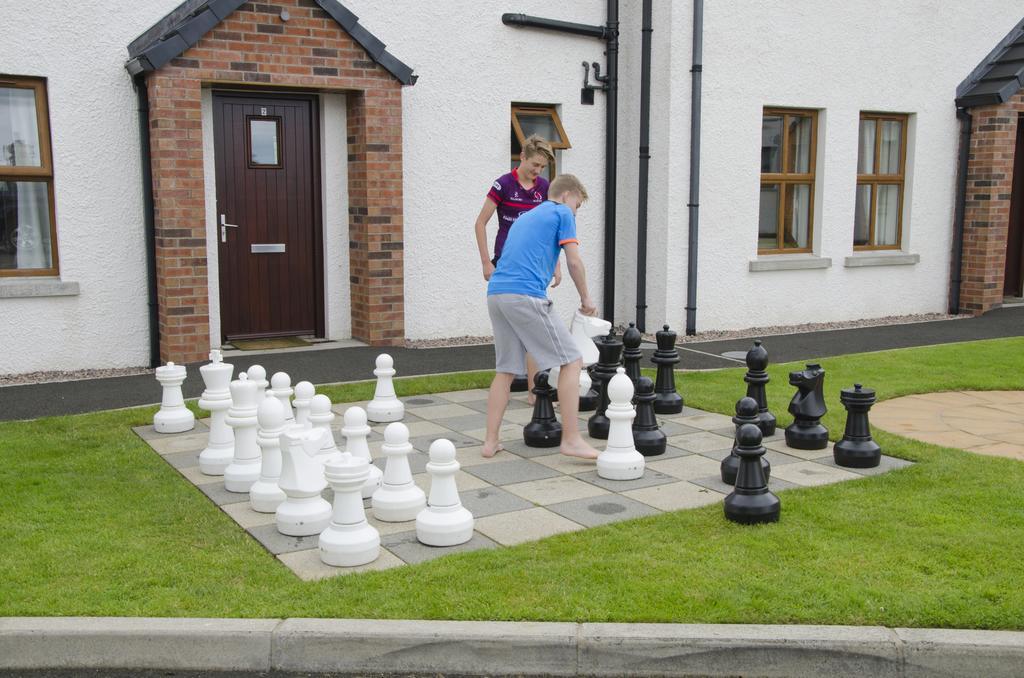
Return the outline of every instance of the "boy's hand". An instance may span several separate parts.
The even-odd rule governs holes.
[[[489,261],[483,262],[483,276],[485,281],[489,281],[496,267]]]
[[[561,282],[562,278],[561,270],[559,265],[555,270],[553,279],[550,285],[553,288],[558,287]]]
[[[580,309],[583,314],[589,316],[595,316],[597,312],[596,306],[591,298],[588,296],[581,299],[581,305]]]

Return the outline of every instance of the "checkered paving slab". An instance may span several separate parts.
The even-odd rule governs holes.
[[[501,431],[505,451],[489,459],[481,456],[486,410],[486,390],[468,390],[402,398],[415,452],[409,458],[415,482],[428,492],[427,449],[432,441],[443,436],[455,444],[461,470],[455,475],[462,502],[476,517],[474,537],[466,544],[445,548],[425,546],[416,540],[414,522],[387,523],[376,520],[366,499],[367,519],[381,534],[381,556],[371,564],[353,568],[336,568],[320,562],[316,537],[288,537],[277,532],[273,514],[256,513],[249,506],[248,495],[225,491],[222,478],[201,474],[197,457],[205,445],[209,429],[200,421],[194,431],[170,435],[156,434],[150,426],[134,429],[140,437],[238,524],[302,579],[309,580],[418,563],[453,553],[518,544],[562,533],[658,513],[697,507],[720,501],[732,490],[720,480],[719,465],[732,446],[731,421],[722,415],[688,408],[678,415],[657,417],[670,443],[665,454],[647,458],[644,477],[630,481],[610,481],[597,477],[595,462],[562,456],[555,448],[529,448],[522,441],[522,425],[531,419],[525,393],[514,394]],[[831,448],[811,452],[786,447],[781,430],[765,441],[772,470],[769,486],[773,491],[841,482],[908,466],[910,462],[884,456],[876,469],[845,469],[834,465]],[[385,424],[377,424],[369,440],[375,464],[383,469],[385,461],[380,452]],[[351,405],[366,406],[361,402],[337,404],[332,408],[340,415]],[[335,420],[335,437],[341,443],[341,415]],[[586,420],[592,413],[580,413],[580,424],[585,436]],[[601,450],[606,441],[587,440]],[[323,496],[330,501],[333,493],[328,487]]]

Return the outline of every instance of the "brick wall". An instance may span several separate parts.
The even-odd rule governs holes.
[[[973,118],[966,191],[961,291],[961,311],[979,315],[1002,304],[1004,275],[1018,115],[1024,112],[1024,93],[1019,93],[1004,104],[971,109]]]
[[[273,4],[246,3],[178,58],[148,76],[156,237],[157,283],[161,359],[187,363],[205,359],[212,343],[219,346],[220,337],[210,337],[201,108],[201,88],[222,85],[285,86],[345,92],[348,96],[347,129],[332,132],[346,135],[349,155],[348,177],[352,336],[374,345],[399,345],[404,339],[401,84],[388,72],[374,63],[337,23],[310,0],[282,0]],[[280,19],[281,8],[291,14],[287,23]]]

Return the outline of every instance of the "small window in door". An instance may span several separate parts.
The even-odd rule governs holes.
[[[279,117],[261,117],[251,116],[247,118],[248,124],[247,129],[250,149],[249,166],[253,168],[281,168],[280,127],[281,121]]]

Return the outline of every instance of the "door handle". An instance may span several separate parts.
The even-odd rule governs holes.
[[[227,240],[226,236],[227,232],[226,228],[238,228],[239,226],[235,224],[231,224],[226,222],[226,215],[222,213],[220,216],[220,220],[221,242],[226,244]]]

